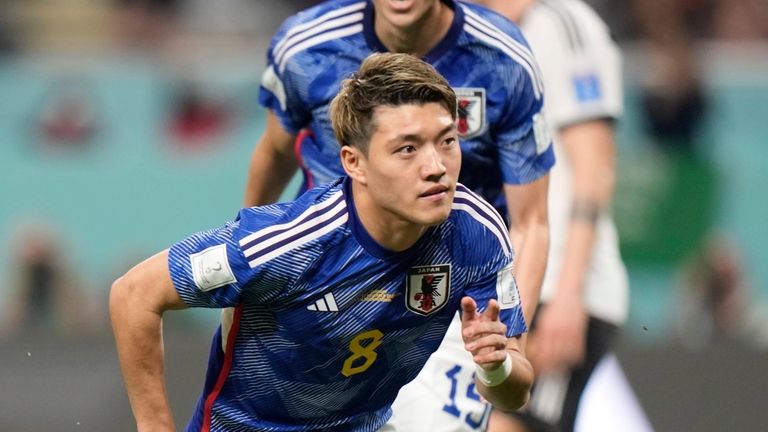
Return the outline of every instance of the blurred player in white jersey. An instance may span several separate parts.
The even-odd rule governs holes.
[[[477,1],[519,23],[540,65],[546,91],[544,113],[555,134],[557,163],[553,169],[548,203],[550,219],[550,250],[540,306],[535,319],[529,350],[538,377],[526,413],[516,414],[517,420],[502,414],[494,413],[488,426],[489,431],[572,431],[582,394],[595,368],[610,352],[618,329],[626,319],[628,311],[628,279],[619,253],[617,233],[611,217],[611,204],[615,179],[615,161],[614,122],[622,113],[621,55],[602,20],[581,0],[529,0],[501,1]],[[473,390],[471,375],[462,375],[470,361],[461,351],[461,340],[455,328],[449,331],[441,346],[415,381],[402,389],[395,406],[394,422],[403,430],[416,431],[419,426],[438,431],[483,430],[490,407],[484,405]],[[648,430],[647,421],[640,415],[640,430]],[[630,404],[634,401],[631,391],[624,387]],[[628,409],[642,414],[636,405]]]
[[[541,306],[534,319],[531,354],[537,375],[536,388],[525,415],[530,415],[528,430],[545,430],[538,422],[553,426],[552,430],[573,431],[582,393],[599,361],[610,352],[618,329],[626,319],[628,311],[628,279],[619,253],[617,233],[611,217],[611,204],[616,176],[615,169],[616,147],[614,139],[614,122],[622,113],[621,53],[610,37],[608,28],[594,12],[580,0],[539,0],[526,9],[520,17],[509,16],[519,22],[541,66],[547,92],[544,109],[555,133],[556,153],[560,160],[552,172],[552,185],[549,195],[551,245],[547,271],[542,289]],[[492,416],[491,430],[508,430],[493,427],[502,417]]]

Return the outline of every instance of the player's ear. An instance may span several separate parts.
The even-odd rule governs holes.
[[[347,145],[341,147],[340,152],[340,156],[343,167],[347,175],[353,180],[363,184],[367,184],[366,167],[366,159],[363,155],[361,150],[356,147]]]

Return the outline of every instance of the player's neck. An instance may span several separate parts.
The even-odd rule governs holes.
[[[396,252],[404,251],[414,245],[429,228],[425,225],[421,225],[408,221],[375,203],[369,194],[361,190],[360,186],[353,183],[352,188],[353,203],[359,222],[374,241],[386,249]]]
[[[536,0],[519,0],[515,1],[497,1],[491,8],[500,13],[512,21],[518,24],[521,24],[528,9],[538,1]]]
[[[390,52],[409,53],[421,58],[428,53],[443,39],[450,29],[454,16],[453,10],[441,1],[435,3],[434,9],[424,14],[423,18],[406,27],[398,27],[387,21],[379,14],[375,14],[374,26],[375,32],[380,41]]]

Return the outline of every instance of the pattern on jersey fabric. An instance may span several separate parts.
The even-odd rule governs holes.
[[[501,218],[490,205],[463,186],[458,187],[456,202],[448,220],[432,228],[408,250],[396,254],[376,244],[358,220],[351,197],[349,180],[342,180],[308,191],[295,202],[241,210],[236,219],[219,228],[195,234],[171,247],[168,260],[173,282],[182,299],[192,307],[237,307],[231,326],[223,325],[213,345],[205,390],[188,430],[325,430],[377,430],[389,417],[389,407],[401,386],[413,379],[440,342],[464,295],[475,297],[481,310],[496,293],[496,273],[511,263],[512,249]],[[445,275],[440,308],[416,311],[408,306],[406,275],[420,268],[431,268],[424,275]],[[222,246],[235,281],[212,289],[201,290],[192,264],[197,253]],[[501,319],[506,323],[510,337],[526,331],[519,307],[502,310]],[[226,354],[221,348],[222,333],[227,335]]]

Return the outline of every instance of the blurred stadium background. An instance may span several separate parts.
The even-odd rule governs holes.
[[[250,152],[263,127],[264,113],[257,103],[259,80],[270,35],[285,17],[313,1],[222,0],[218,1],[0,0],[0,319],[0,431],[126,431],[134,428],[112,341],[106,305],[110,282],[136,261],[199,229],[215,226],[234,216],[240,205]],[[768,129],[768,31],[731,38],[694,30],[692,42],[703,103],[690,106],[677,121],[692,124],[690,131],[668,131],[650,121],[666,108],[649,100],[647,83],[654,74],[647,35],[633,28],[625,2],[593,2],[614,28],[626,55],[626,118],[619,124],[620,168],[615,210],[632,287],[630,319],[620,340],[619,360],[657,431],[768,431],[768,267],[767,193]],[[218,316],[213,310],[169,315],[166,324],[168,383],[178,427],[184,425],[201,388],[209,341]],[[684,115],[704,106],[699,119]]]

